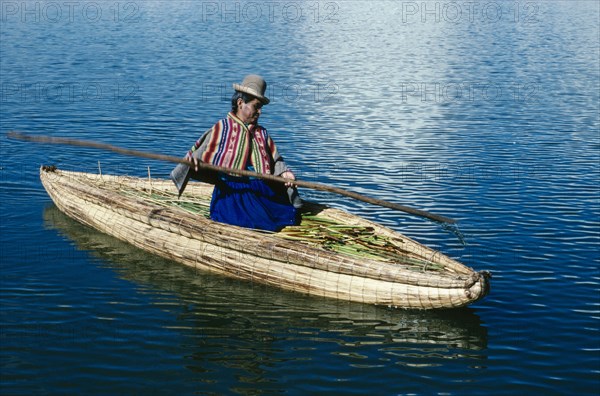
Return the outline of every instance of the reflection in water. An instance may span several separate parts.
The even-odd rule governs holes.
[[[453,2],[396,1],[246,2],[157,1],[91,2],[103,11],[99,21],[73,2],[7,2],[1,25],[0,64],[2,78],[1,125],[10,130],[90,140],[178,156],[227,109],[231,86],[246,73],[257,72],[266,76],[272,101],[261,117],[289,163],[302,179],[333,185],[457,218],[468,245],[427,222],[324,193],[303,191],[304,196],[383,223],[478,269],[490,269],[496,278],[494,294],[473,309],[447,312],[407,312],[306,297],[196,272],[136,250],[66,219],[50,207],[45,222],[76,241],[62,242],[56,232],[40,230],[40,210],[50,201],[39,183],[38,164],[52,164],[79,171],[96,171],[100,160],[104,172],[133,174],[150,165],[155,177],[169,175],[171,164],[134,161],[130,158],[74,147],[25,145],[5,138],[0,143],[0,183],[1,389],[4,394],[48,393],[151,394],[165,388],[179,394],[284,393],[291,383],[308,384],[317,375],[317,387],[304,386],[302,394],[326,393],[328,381],[338,384],[334,394],[598,394],[599,336],[598,142],[600,90],[598,0]],[[262,18],[237,22],[229,13],[239,5],[262,6]],[[231,37],[234,31],[241,37],[257,37],[251,50]],[[283,12],[306,11],[304,20],[288,22]],[[463,10],[456,22],[449,13],[456,5]],[[206,16],[206,7],[226,12]],[[136,11],[136,23],[123,20]],[[494,334],[487,348],[487,326]],[[63,7],[59,24],[52,20]]]
[[[447,311],[407,311],[307,296],[198,271],[149,254],[121,241],[80,224],[66,216],[53,205],[45,208],[44,217],[46,226],[55,229],[74,242],[77,249],[88,251],[105,265],[117,272],[120,278],[130,281],[150,295],[152,304],[164,311],[164,299],[169,299],[171,308],[167,309],[178,314],[169,326],[184,337],[164,342],[182,342],[187,355],[186,366],[197,375],[208,375],[203,381],[208,381],[214,365],[244,372],[248,382],[262,381],[269,371],[283,369],[280,365],[290,360],[310,365],[312,360],[325,359],[342,360],[346,370],[350,367],[365,369],[393,363],[401,367],[445,364],[440,362],[456,359],[468,359],[470,366],[481,366],[478,362],[486,359],[487,329],[471,308]]]

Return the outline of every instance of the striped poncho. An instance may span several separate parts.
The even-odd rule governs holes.
[[[225,119],[220,120],[199,139],[194,144],[188,154],[197,158],[206,163],[234,169],[245,169],[251,165],[256,172],[279,175],[288,169],[278,152],[274,142],[268,134],[266,129],[259,125],[246,125],[231,111]]]

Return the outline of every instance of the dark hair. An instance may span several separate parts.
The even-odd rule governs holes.
[[[233,95],[231,100],[232,112],[236,113],[238,109],[237,101],[241,98],[245,104],[251,101],[254,97],[250,95],[243,92],[237,91],[236,91]]]

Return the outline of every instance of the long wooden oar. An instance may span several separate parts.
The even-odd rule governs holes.
[[[220,172],[224,172],[242,176],[246,176],[283,183],[292,182],[298,186],[317,190],[330,192],[353,198],[357,200],[380,206],[389,208],[422,217],[442,223],[454,224],[456,221],[447,217],[430,213],[425,211],[386,201],[370,197],[340,188],[317,183],[299,180],[293,180],[281,177],[244,170],[231,169],[210,164],[199,162],[197,167],[204,169]],[[59,144],[77,146],[107,150],[126,155],[165,161],[176,163],[182,163],[194,167],[194,163],[183,158],[128,149],[123,148],[104,143],[66,138],[30,135],[18,132],[12,131],[7,133],[8,137],[20,140],[42,143]]]

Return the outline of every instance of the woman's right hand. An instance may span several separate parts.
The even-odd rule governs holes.
[[[198,159],[193,156],[192,154],[188,153],[187,155],[186,153],[185,160],[195,163],[194,164],[194,169],[197,173],[198,169]]]

